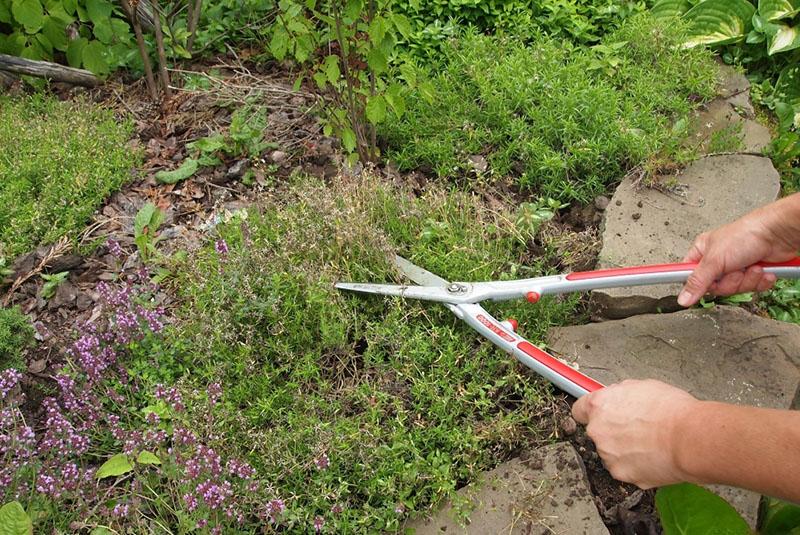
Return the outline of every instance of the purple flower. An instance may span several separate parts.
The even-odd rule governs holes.
[[[208,399],[211,404],[216,404],[219,400],[222,394],[222,389],[220,384],[215,382],[208,385],[207,390]]]
[[[405,513],[406,509],[405,505],[402,503],[398,503],[395,508],[395,513],[400,514],[401,514]]]
[[[344,508],[341,504],[337,503],[331,507],[331,513],[334,514],[338,514],[342,512]]]
[[[265,509],[270,522],[273,523],[277,522],[278,517],[285,511],[285,505],[283,500],[279,499],[273,499],[268,502]]]
[[[323,453],[322,455],[314,460],[314,463],[319,470],[324,470],[328,468],[330,464],[329,458],[327,454]]]
[[[108,239],[106,245],[110,254],[117,258],[121,258],[124,253],[118,241],[114,239]]]
[[[222,256],[227,255],[229,251],[229,247],[224,239],[220,239],[215,242],[215,249],[218,254]]]
[[[129,512],[129,504],[116,504],[112,511],[112,515],[119,518],[122,518],[127,516]]]
[[[313,523],[314,528],[316,533],[322,532],[321,531],[325,522],[323,518],[320,516],[316,516]]]
[[[10,368],[0,372],[0,399],[5,399],[8,394],[19,382],[23,376],[17,369]]]

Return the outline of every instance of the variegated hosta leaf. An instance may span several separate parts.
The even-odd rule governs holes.
[[[658,0],[653,6],[650,11],[654,17],[664,19],[679,17],[688,11],[693,6],[688,0]]]
[[[755,12],[755,7],[747,0],[706,0],[694,6],[683,17],[689,22],[688,39],[683,46],[690,47],[700,45],[719,45],[732,43],[742,40],[750,29],[752,16]]]
[[[773,21],[778,20],[792,16],[800,12],[800,0],[759,0],[758,5],[758,12],[761,17],[768,21]]]
[[[768,37],[768,54],[771,55],[800,47],[800,27],[791,27],[787,25],[780,24],[777,32]]]
[[[797,100],[800,104],[800,65],[794,65],[783,68],[775,84],[774,95],[777,100],[789,101],[793,102]]]

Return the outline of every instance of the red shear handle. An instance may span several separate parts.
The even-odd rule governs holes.
[[[527,341],[522,341],[516,346],[519,350],[567,380],[583,389],[588,393],[598,390],[604,387],[602,384],[572,368]]]
[[[688,271],[692,271],[697,267],[698,263],[670,263],[668,264],[660,264],[621,268],[617,268],[589,271],[569,273],[566,277],[567,280],[574,281],[619,276],[642,275]],[[754,265],[767,269],[772,268],[796,268],[800,269],[800,257],[796,257],[791,260],[784,262],[773,263],[761,262]]]

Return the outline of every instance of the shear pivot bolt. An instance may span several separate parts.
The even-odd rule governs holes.
[[[539,293],[534,291],[529,291],[526,295],[527,300],[531,303],[536,303],[540,300],[540,296],[541,297]]]
[[[457,283],[452,283],[447,286],[447,291],[450,293],[463,293],[467,291],[467,287],[465,285]]]

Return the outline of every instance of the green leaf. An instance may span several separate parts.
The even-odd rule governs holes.
[[[62,0],[62,5],[64,9],[67,13],[71,15],[75,15],[77,10],[77,0]]]
[[[226,143],[223,134],[216,134],[198,140],[194,142],[187,144],[188,148],[197,150],[205,154],[212,154],[226,147]]]
[[[435,103],[436,98],[436,90],[434,85],[430,80],[422,82],[418,87],[421,95],[429,104]]]
[[[690,9],[693,5],[687,0],[659,0],[654,4],[650,10],[651,14],[656,18],[665,19],[680,17]]]
[[[692,484],[684,483],[660,488],[656,494],[655,502],[664,531],[664,535],[680,535],[695,534],[716,535],[747,535],[751,533],[747,523],[730,504],[715,494],[703,488]]]
[[[387,102],[398,119],[401,118],[406,109],[405,100],[402,94],[402,87],[398,84],[392,84],[387,90],[384,96]]]
[[[742,40],[750,30],[751,20],[756,8],[747,0],[705,0],[696,5],[684,15],[685,20],[689,22],[688,37],[685,46],[690,47],[698,45],[719,45],[732,43]]]
[[[145,230],[150,224],[155,215],[156,211],[158,210],[154,204],[150,202],[148,202],[140,208],[135,217],[134,224],[134,232],[136,236],[145,234]]]
[[[310,34],[304,34],[296,37],[295,42],[295,50],[294,55],[298,62],[303,63],[309,58],[314,49],[312,38]]]
[[[15,20],[24,26],[26,32],[32,34],[38,32],[41,28],[44,22],[44,13],[43,8],[39,0],[13,0],[11,10]]]
[[[758,5],[758,11],[759,15],[768,21],[773,21],[791,17],[800,12],[800,0],[759,0]]]
[[[769,503],[763,524],[760,531],[760,535],[775,535],[794,534],[800,532],[800,506],[774,499],[769,499]]]
[[[113,9],[113,5],[106,0],[86,0],[85,6],[90,20],[95,24],[102,21],[107,22],[107,19],[111,16]]]
[[[83,37],[79,37],[69,42],[66,52],[67,61],[70,66],[76,68],[80,68],[83,60],[83,51],[89,40]]]
[[[20,503],[16,500],[3,505],[0,509],[0,532],[4,535],[33,535],[33,529],[31,520]]]
[[[134,469],[133,465],[129,462],[128,458],[124,453],[120,453],[113,456],[101,465],[96,474],[97,479],[102,479],[108,477],[113,477],[122,475],[132,471]]]
[[[417,67],[413,63],[409,62],[404,62],[399,68],[401,76],[408,86],[412,88],[416,87],[417,81]]]
[[[347,24],[351,23],[357,19],[361,13],[363,6],[363,0],[348,0],[343,11],[343,16]]]
[[[370,23],[368,33],[370,40],[373,44],[378,45],[382,42],[387,31],[387,27],[386,20],[382,17],[375,17]]]
[[[768,36],[768,55],[773,55],[778,53],[785,52],[800,47],[800,27],[796,26],[792,27],[779,23],[777,32]]]
[[[335,84],[338,82],[341,75],[339,65],[339,57],[335,55],[330,55],[325,58],[325,74],[328,80],[331,84]]]
[[[369,122],[373,124],[377,124],[383,121],[386,117],[386,102],[383,96],[379,95],[373,95],[368,98],[366,108],[366,115]]]
[[[12,23],[13,19],[11,11],[11,4],[5,0],[0,0],[0,22],[8,24]]]
[[[346,127],[342,132],[341,137],[342,141],[342,145],[347,152],[353,152],[356,147],[356,135],[350,127]]]
[[[369,66],[375,74],[381,74],[388,69],[388,61],[385,54],[379,48],[372,48],[368,53],[367,58],[367,62]]]
[[[85,68],[97,75],[106,75],[109,71],[109,67],[105,55],[105,48],[103,44],[96,40],[92,40],[82,49],[82,57]]]
[[[144,450],[137,456],[136,462],[140,464],[155,465],[160,465],[161,463],[160,459],[154,454],[148,451]]]
[[[198,170],[198,159],[186,158],[180,167],[171,171],[160,171],[155,174],[155,177],[158,182],[164,184],[174,184],[190,177]]]
[[[43,24],[42,31],[54,48],[60,51],[65,51],[67,48],[69,43],[66,34],[66,25],[61,21],[55,17],[47,16]]]
[[[113,39],[114,35],[112,28],[110,24],[109,19],[101,19],[94,22],[93,29],[93,33],[96,38],[102,43],[107,45],[110,44]]]
[[[281,27],[276,27],[273,33],[270,43],[270,51],[277,61],[282,61],[285,57],[288,50],[289,36],[287,32]]]
[[[406,39],[410,37],[413,31],[411,24],[408,18],[401,14],[391,14],[391,20],[398,32]]]
[[[93,529],[92,530],[89,535],[112,535],[112,532],[107,528],[103,526],[100,526]]]
[[[320,90],[324,90],[328,82],[327,75],[322,71],[317,71],[311,76],[317,84]]]

